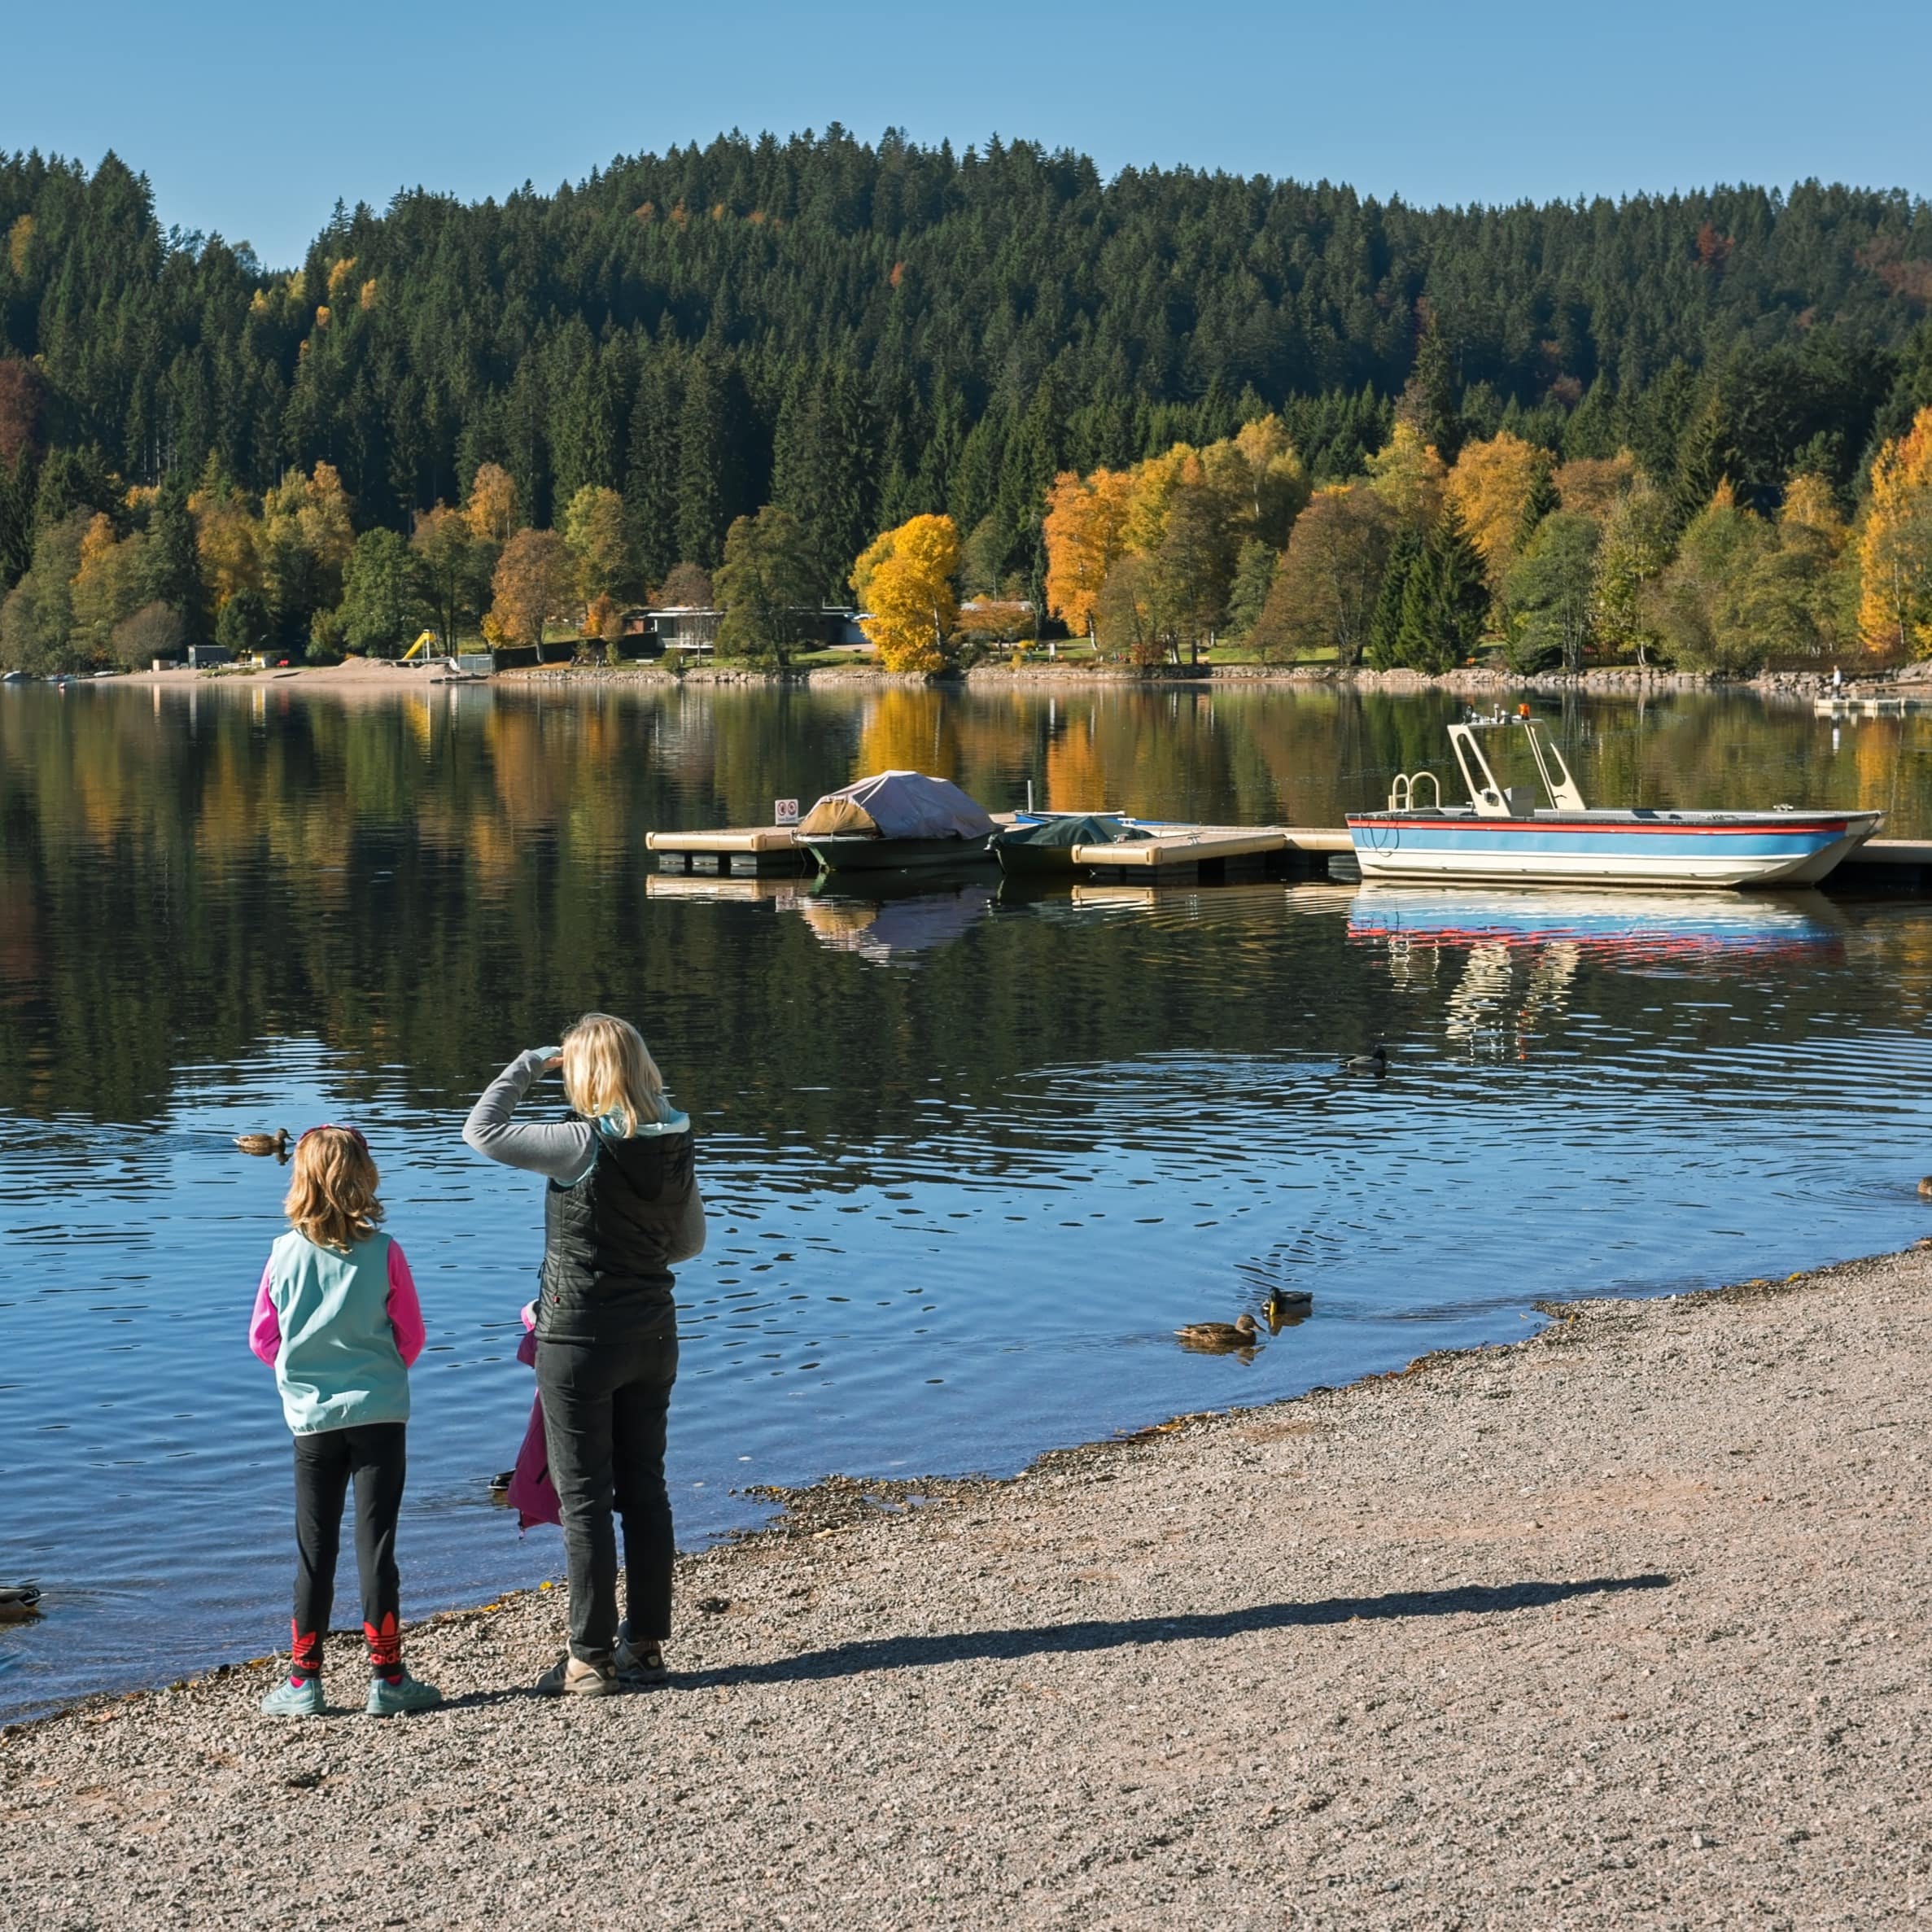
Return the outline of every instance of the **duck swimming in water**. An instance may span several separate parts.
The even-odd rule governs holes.
[[[1174,1333],[1186,1348],[1210,1352],[1227,1353],[1254,1348],[1261,1338],[1259,1327],[1252,1313],[1244,1313],[1233,1323],[1211,1322],[1189,1324],[1177,1329]]]
[[[23,1621],[39,1615],[38,1604],[42,1593],[37,1587],[31,1585],[0,1585],[0,1621]]]
[[[1305,1318],[1312,1309],[1313,1297],[1310,1292],[1300,1290],[1278,1290],[1270,1293],[1264,1311],[1270,1334],[1279,1334],[1283,1327],[1293,1325]]]
[[[285,1156],[291,1139],[285,1126],[273,1134],[264,1133],[251,1133],[234,1137],[234,1145],[247,1155],[264,1156],[272,1155],[280,1158]]]
[[[1379,1042],[1369,1053],[1344,1057],[1340,1063],[1340,1071],[1347,1073],[1381,1076],[1387,1073],[1387,1054],[1385,1047]]]

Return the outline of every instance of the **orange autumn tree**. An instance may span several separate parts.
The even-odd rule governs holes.
[[[1861,585],[1859,614],[1860,632],[1867,647],[1917,656],[1932,655],[1932,407],[1920,409],[1907,435],[1886,442],[1872,465],[1870,501],[1859,545]]]
[[[485,636],[491,643],[535,645],[540,662],[546,624],[563,619],[575,606],[576,573],[574,561],[562,536],[556,532],[526,528],[517,531],[503,549],[492,576],[492,606],[483,622]]]
[[[479,466],[474,477],[466,511],[474,535],[479,540],[499,546],[507,544],[517,526],[517,500],[514,481],[501,466],[487,461]]]
[[[920,515],[878,537],[857,560],[849,579],[861,608],[868,612],[860,626],[888,671],[932,671],[944,668],[948,637],[957,619],[956,576],[961,560],[957,529],[949,515]]]
[[[1044,531],[1048,560],[1045,585],[1047,607],[1064,624],[1070,634],[1094,636],[1094,611],[1108,570],[1124,552],[1126,524],[1134,492],[1133,479],[1128,472],[1102,468],[1084,479],[1071,471],[1058,474],[1049,491]]]
[[[1505,429],[1493,438],[1466,444],[1443,485],[1445,498],[1456,509],[1472,542],[1484,559],[1493,589],[1499,585],[1517,553],[1527,507],[1550,472],[1550,454]]]

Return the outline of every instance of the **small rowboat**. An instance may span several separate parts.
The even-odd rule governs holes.
[[[1435,773],[1397,776],[1386,810],[1347,815],[1351,841],[1364,880],[1571,886],[1736,887],[1815,884],[1884,824],[1881,811],[1801,810],[1784,806],[1759,811],[1589,809],[1555,745],[1538,736],[1526,706],[1519,715],[1476,718],[1449,727],[1453,749],[1470,794],[1467,806],[1444,806]],[[1533,787],[1499,786],[1476,734],[1512,726],[1523,730],[1548,804],[1539,804]],[[1427,804],[1418,803],[1418,789],[1426,784],[1432,794]]]

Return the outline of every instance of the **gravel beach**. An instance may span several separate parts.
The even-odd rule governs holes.
[[[670,1688],[559,1705],[525,1691],[559,1641],[558,1593],[537,1593],[420,1626],[409,1656],[452,1701],[426,1717],[277,1724],[255,1713],[273,1672],[263,1664],[19,1727],[0,1744],[0,1925],[26,1928],[487,1926],[1881,1928],[1932,1916],[1925,1460],[1932,1409],[1932,1248],[1709,1295],[1574,1306],[1519,1347],[1428,1358],[1405,1374],[1048,1457],[1015,1482],[826,1486],[799,1497],[776,1528],[683,1562]],[[340,1706],[363,1685],[354,1646],[342,1639],[329,1682]]]

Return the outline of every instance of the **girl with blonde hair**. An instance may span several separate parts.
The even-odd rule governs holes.
[[[666,1680],[662,1646],[671,1633],[673,1526],[663,1468],[669,1398],[678,1367],[674,1265],[701,1252],[706,1235],[689,1118],[668,1104],[659,1072],[636,1029],[619,1018],[591,1012],[566,1033],[562,1044],[520,1053],[480,1096],[463,1130],[466,1143],[495,1161],[546,1177],[544,1251],[535,1310],[535,1362],[550,1477],[560,1504],[569,1585],[569,1648],[536,1685],[546,1694],[593,1695]],[[537,1079],[560,1071],[570,1115],[536,1123],[514,1117]],[[619,1623],[614,1509],[623,1522],[627,1616]]]
[[[382,1231],[378,1170],[360,1130],[328,1124],[307,1130],[296,1143],[285,1210],[292,1228],[273,1244],[256,1299],[249,1340],[254,1353],[273,1369],[294,1446],[298,1558],[290,1675],[261,1704],[269,1716],[320,1716],[325,1710],[321,1672],[347,1490],[354,1483],[356,1550],[370,1676],[365,1711],[384,1717],[427,1708],[440,1701],[435,1688],[412,1678],[403,1667],[395,1539],[406,1471],[405,1427],[409,1412],[409,1371],[426,1339],[414,1284],[400,1246]]]

